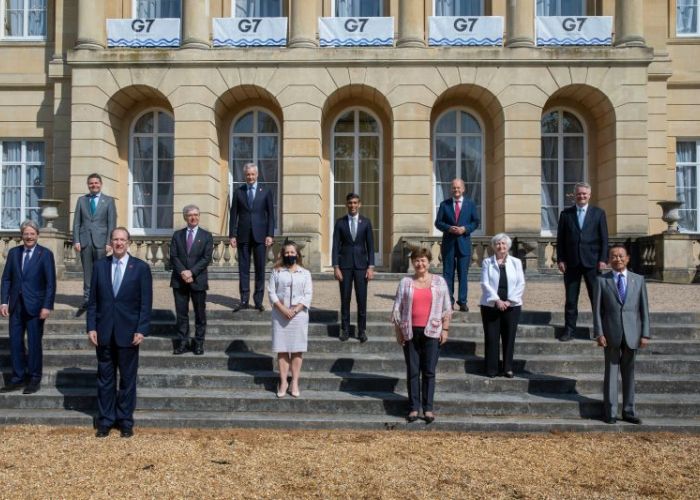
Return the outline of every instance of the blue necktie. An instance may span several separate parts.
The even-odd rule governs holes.
[[[29,249],[25,249],[25,253],[22,265],[22,272],[25,272],[29,263],[31,254],[31,250]]]
[[[113,283],[113,291],[115,297],[117,295],[121,284],[122,278],[121,261],[117,259],[116,264],[116,268],[114,272]]]
[[[94,195],[92,195],[90,201],[90,209],[91,215],[94,215],[96,211],[97,205],[97,197]]]
[[[583,208],[578,208],[578,220],[579,228],[581,228],[582,230],[585,214],[585,212]]]
[[[625,301],[626,295],[626,289],[625,285],[624,276],[621,272],[618,276],[617,285],[617,286],[619,297],[622,303],[626,302]]]
[[[250,208],[252,208],[254,199],[254,186],[249,186],[248,189],[248,204]]]

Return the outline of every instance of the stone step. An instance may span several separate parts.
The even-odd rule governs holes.
[[[249,371],[272,370],[275,363],[275,355],[264,352],[233,352],[227,353],[207,351],[203,356],[174,356],[167,353],[144,351],[140,354],[139,366],[146,368],[212,369],[222,370]],[[379,354],[366,353],[360,357],[343,356],[336,353],[306,353],[304,357],[304,370],[321,372],[357,372],[378,374],[406,370],[402,353],[398,349],[395,353]],[[586,355],[531,355],[526,358],[515,358],[514,363],[515,372],[544,373],[600,373],[603,368],[603,354],[599,351]],[[637,373],[683,374],[700,372],[700,357],[693,355],[660,355],[640,354],[635,364]],[[94,352],[89,350],[52,350],[44,352],[44,366],[49,367],[65,368],[70,367],[93,368],[96,362]],[[481,373],[483,369],[483,357],[471,355],[443,355],[438,363],[437,371],[443,373]],[[3,350],[0,354],[0,367],[10,367],[9,353]]]
[[[575,378],[568,374],[537,374],[523,373],[511,379],[500,377],[492,379],[479,374],[449,373],[439,373],[437,383],[439,390],[445,392],[569,393],[593,393],[602,391],[602,370],[601,373],[577,374]],[[230,371],[206,370],[156,369],[140,368],[138,374],[138,388],[193,388],[231,390],[275,390],[279,377],[277,372],[269,370],[246,373]],[[303,383],[304,390],[325,391],[377,391],[392,392],[406,387],[405,371],[378,375],[348,372],[323,373],[319,372],[303,372]],[[700,374],[679,374],[661,375],[636,373],[636,393],[700,393]],[[56,369],[50,368],[44,370],[42,385],[48,387],[96,387],[96,369],[66,368]],[[2,374],[8,381],[12,370],[4,369]]]
[[[304,391],[301,398],[286,397],[279,400],[272,391],[230,391],[195,389],[143,388],[138,391],[137,407],[141,410],[191,412],[267,412],[324,415],[345,413],[401,416],[405,415],[407,403],[404,393],[374,391],[370,392]],[[577,417],[592,418],[602,415],[602,394],[516,394],[498,393],[484,394],[435,392],[435,410],[442,415],[463,416],[523,416],[571,418]],[[0,407],[7,409],[69,409],[94,412],[97,405],[95,389],[74,387],[57,389],[48,387],[30,396],[14,393],[0,394]],[[691,418],[700,414],[700,394],[639,394],[635,400],[639,415],[658,418]]]
[[[316,353],[336,353],[340,355],[355,355],[393,353],[401,350],[393,336],[377,337],[373,336],[369,342],[362,344],[353,339],[347,342],[339,342],[336,338],[323,335],[312,335],[309,339],[308,351]],[[515,355],[523,357],[539,354],[585,354],[592,355],[600,352],[600,348],[592,341],[577,341],[564,343],[554,339],[532,338],[516,338]],[[263,336],[248,335],[243,338],[225,337],[221,335],[213,335],[207,338],[205,345],[206,351],[221,352],[267,352],[272,344],[268,334]],[[700,341],[691,342],[684,340],[654,340],[649,347],[638,352],[638,357],[651,355],[692,354],[700,354]],[[55,334],[45,334],[43,341],[44,352],[55,350],[94,350],[84,334]],[[475,355],[484,356],[484,339],[475,337],[470,340],[454,335],[441,349],[441,355]],[[176,338],[170,335],[166,337],[151,336],[142,344],[141,352],[159,351],[165,354],[171,352]],[[9,350],[9,338],[0,338],[0,352]]]
[[[402,416],[353,414],[331,415],[317,415],[286,413],[238,413],[203,411],[182,413],[178,412],[137,410],[135,414],[136,430],[135,440],[139,438],[139,429],[143,427],[168,428],[250,428],[297,429],[400,430],[404,431],[501,432],[653,432],[700,433],[700,418],[653,418],[643,417],[644,425],[633,425],[620,421],[615,425],[608,425],[596,419],[568,418],[494,417],[464,416],[456,417],[440,414],[434,423],[427,425],[421,421],[408,424]],[[0,413],[0,424],[9,425],[23,424],[85,427],[85,434],[91,436],[94,413],[61,409],[8,409]],[[118,439],[116,430],[110,438]]]

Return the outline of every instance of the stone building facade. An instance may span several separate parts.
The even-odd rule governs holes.
[[[37,214],[36,198],[62,199],[56,227],[68,232],[76,199],[85,192],[85,176],[94,171],[104,176],[104,191],[117,198],[119,223],[146,237],[165,238],[181,224],[180,207],[193,202],[201,207],[203,227],[226,236],[228,196],[247,160],[259,163],[262,179],[277,191],[278,234],[306,237],[313,269],[329,267],[332,222],[343,210],[345,192],[358,191],[375,226],[378,263],[388,269],[402,239],[436,236],[433,215],[451,177],[462,176],[481,210],[483,236],[502,231],[534,239],[554,236],[558,211],[572,201],[566,196],[574,181],[587,180],[593,187],[593,201],[607,211],[611,236],[632,237],[656,233],[665,228],[657,202],[684,196],[688,230],[697,231],[698,157],[689,150],[700,151],[700,35],[696,1],[580,0],[580,15],[613,17],[613,40],[611,46],[539,47],[535,40],[535,17],[543,8],[562,9],[565,2],[530,0],[486,0],[474,2],[482,15],[504,17],[503,46],[429,46],[428,19],[452,0],[373,0],[382,16],[393,18],[395,34],[391,47],[319,47],[317,18],[337,16],[344,0],[288,0],[268,2],[289,22],[288,42],[284,47],[212,48],[212,19],[235,16],[238,6],[266,3],[235,0],[43,0],[0,0],[6,28],[0,41],[0,145],[3,149],[2,231],[12,231],[17,220]],[[106,20],[138,18],[140,9],[162,8],[182,18],[181,46],[176,48],[107,48]]]

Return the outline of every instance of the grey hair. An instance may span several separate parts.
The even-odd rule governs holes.
[[[251,162],[247,163],[243,166],[243,171],[246,172],[246,171],[254,169],[254,170],[258,171],[258,168],[256,164]]]
[[[22,234],[27,227],[34,229],[37,233],[37,234],[41,233],[38,225],[35,221],[27,219],[20,226],[20,234]]]
[[[183,207],[182,212],[183,216],[187,216],[190,211],[195,210],[200,213],[200,209],[197,205],[193,204],[188,204]]]
[[[507,246],[507,248],[508,252],[511,248],[512,244],[512,239],[505,233],[498,233],[491,238],[491,247],[494,248],[497,243],[501,241],[505,241]]]
[[[593,190],[592,189],[590,184],[586,182],[580,181],[582,182],[577,182],[574,186],[574,193],[579,187],[585,188],[589,191]]]
[[[464,180],[461,178],[456,178],[452,180],[452,184],[453,183],[456,181],[460,182],[463,188],[467,188],[466,187]]]

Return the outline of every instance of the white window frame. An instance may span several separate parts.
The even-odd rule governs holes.
[[[481,177],[480,181],[481,189],[480,225],[472,234],[475,236],[481,236],[485,234],[485,229],[487,217],[485,181],[486,177],[485,146],[484,123],[479,114],[472,108],[464,106],[453,106],[443,111],[434,121],[432,125],[432,150],[431,159],[433,163],[432,174],[432,191],[433,207],[431,223],[432,230],[432,234],[438,236],[443,234],[434,225],[440,203],[445,199],[438,199],[437,182],[437,177],[436,173],[437,167],[437,141],[438,137],[437,128],[438,124],[443,117],[451,112],[464,112],[470,115],[478,124],[481,131],[479,135],[481,140]],[[458,118],[457,123],[457,130],[454,134],[440,133],[441,136],[454,136],[458,138],[463,136],[476,137],[476,133],[461,133],[461,122]],[[461,158],[461,141],[456,140],[456,170],[453,179],[457,178],[460,169],[459,158]]]
[[[385,13],[384,4],[384,0],[374,0],[378,2],[379,2],[379,11],[380,15],[377,17],[384,17]],[[331,0],[331,17],[340,17],[336,15],[336,1],[338,0]],[[306,0],[309,1],[317,1],[315,0]],[[353,17],[358,17],[356,16],[350,16]]]
[[[330,145],[330,203],[329,234],[332,238],[335,222],[335,207],[336,203],[335,196],[335,137],[354,137],[353,147],[355,152],[353,160],[353,191],[360,194],[362,200],[363,194],[359,192],[360,175],[359,154],[359,138],[363,136],[372,137],[378,135],[379,141],[379,168],[378,191],[379,196],[378,205],[378,221],[372,220],[373,229],[377,229],[378,239],[377,244],[378,252],[375,252],[375,266],[382,266],[382,254],[384,230],[384,194],[383,190],[385,161],[384,156],[384,137],[382,120],[368,108],[361,106],[350,106],[341,110],[331,124]],[[371,116],[377,124],[378,132],[346,132],[336,133],[337,124],[341,117],[351,110],[354,114],[353,120],[354,124],[359,112],[364,112]]]
[[[562,0],[556,0],[557,4],[556,13],[552,16],[548,14],[546,15],[541,15],[537,12],[538,8],[537,2],[535,2],[535,12],[536,16],[541,17],[550,17],[561,16],[576,15],[580,14],[562,14],[562,8],[561,4]],[[587,0],[578,0],[582,8],[581,11],[583,16],[587,16]]]
[[[236,0],[231,0],[231,17],[235,18],[236,17]],[[270,17],[283,17],[284,7],[283,3],[284,2],[280,1],[280,10],[277,16],[267,16]],[[256,17],[260,17],[262,16],[258,16]]]
[[[564,190],[564,137],[578,137],[582,134],[576,133],[563,133],[563,119],[558,119],[558,130],[556,134],[553,133],[541,134],[540,145],[541,152],[541,142],[544,137],[557,137],[557,161],[558,195],[559,201],[558,214],[567,207],[572,205],[574,202],[567,203]],[[589,156],[588,143],[589,133],[586,122],[581,115],[572,109],[565,107],[556,107],[546,110],[542,114],[540,122],[540,132],[541,130],[541,122],[543,117],[554,112],[561,113],[562,118],[564,112],[572,114],[579,122],[583,131],[583,177],[580,181],[585,182],[589,182],[589,177],[588,164]],[[551,230],[547,230],[541,226],[541,236],[556,236],[557,232],[555,228]],[[540,187],[542,187],[542,162],[543,160],[540,154]],[[541,213],[540,215],[540,225],[541,223]]]
[[[481,12],[480,16],[484,16],[485,14],[485,9],[484,0],[480,0],[480,12]],[[436,5],[438,0],[433,0],[432,5],[432,14],[433,16],[437,16],[436,11],[437,10]],[[444,16],[446,17],[452,17],[450,16]]]
[[[238,136],[253,138],[253,157],[252,162],[258,165],[259,158],[258,153],[258,143],[257,138],[261,136],[274,136],[275,134],[257,132],[258,122],[258,113],[262,112],[271,117],[275,123],[277,130],[276,136],[278,141],[277,162],[277,192],[274,235],[279,235],[281,226],[281,215],[282,209],[281,202],[282,180],[282,131],[280,122],[272,111],[264,107],[254,106],[245,109],[236,115],[231,122],[229,129],[229,156],[228,160],[229,164],[228,172],[229,208],[233,200],[234,189],[242,184],[234,185],[235,179],[233,172],[235,167],[233,158],[234,130],[236,122],[249,112],[253,112],[253,133],[239,133]],[[267,180],[265,184],[270,183]]]
[[[133,173],[134,159],[133,155],[134,151],[133,144],[135,126],[142,117],[150,113],[155,113],[157,122],[158,113],[161,112],[170,116],[174,123],[174,117],[172,113],[163,108],[154,107],[146,110],[140,113],[133,119],[130,127],[129,140],[129,163],[128,170],[129,174],[128,195],[128,227],[131,234],[139,236],[164,236],[172,234],[173,227],[167,228],[148,227],[142,228],[135,228],[133,225]],[[157,189],[159,180],[158,175],[158,140],[159,136],[167,136],[171,134],[158,132],[159,128],[154,122],[154,131],[148,134],[144,133],[138,133],[137,136],[142,137],[150,136],[153,141],[153,171],[151,185],[156,188],[153,193],[153,201],[151,218],[151,222],[157,221],[158,197]],[[175,137],[174,131],[172,134],[173,141],[173,163],[175,159],[174,145]],[[175,173],[173,167],[173,202],[174,200],[174,195]],[[173,223],[176,222],[173,215]],[[173,204],[173,214],[175,213]]]
[[[138,14],[138,8],[139,0],[132,0],[132,18],[137,18]],[[180,0],[180,19],[182,19],[183,15],[183,9],[182,0]],[[163,16],[157,15],[155,17],[156,19],[160,18],[164,18]],[[157,7],[160,8],[160,2]]]
[[[678,27],[679,11],[681,7],[678,4],[678,0],[676,0],[676,24],[674,28],[676,37],[685,38],[700,37],[700,0],[695,0],[696,2],[695,6],[696,10],[696,21],[695,32],[683,33],[678,32]]]
[[[676,158],[676,172],[679,165],[688,166],[694,166],[696,170],[696,188],[695,186],[696,194],[696,222],[697,226],[694,230],[678,226],[680,232],[687,233],[700,233],[700,180],[698,177],[700,174],[700,138],[696,137],[676,137],[676,143],[681,142],[690,142],[695,143],[696,149],[696,163],[688,162],[679,162]]]
[[[5,164],[2,159],[4,152],[4,142],[21,142],[20,162],[10,162],[10,164],[15,165],[19,163],[21,168],[20,187],[20,216],[19,225],[28,218],[27,211],[30,209],[37,209],[41,207],[28,207],[26,201],[27,190],[29,186],[26,183],[26,170],[28,166],[41,166],[43,171],[44,181],[46,180],[46,143],[43,139],[21,138],[7,139],[0,140],[0,212],[4,206],[3,191],[5,184],[5,180],[3,176],[3,168]],[[43,161],[39,162],[31,162],[27,161],[26,145],[30,142],[44,143],[44,154]],[[19,227],[15,228],[6,227],[3,222],[0,216],[0,230],[6,231],[19,230]],[[41,225],[41,217],[39,214],[39,220],[34,221]],[[41,187],[46,190],[46,183]]]
[[[7,0],[0,0],[0,27],[2,28],[0,31],[0,40],[11,41],[46,41],[49,21],[48,16],[50,2],[47,0],[45,12],[46,23],[45,24],[45,33],[42,35],[28,35],[29,27],[29,0],[24,0],[24,5],[23,10],[24,14],[23,19],[23,35],[15,36],[5,35],[4,30],[6,19]]]

